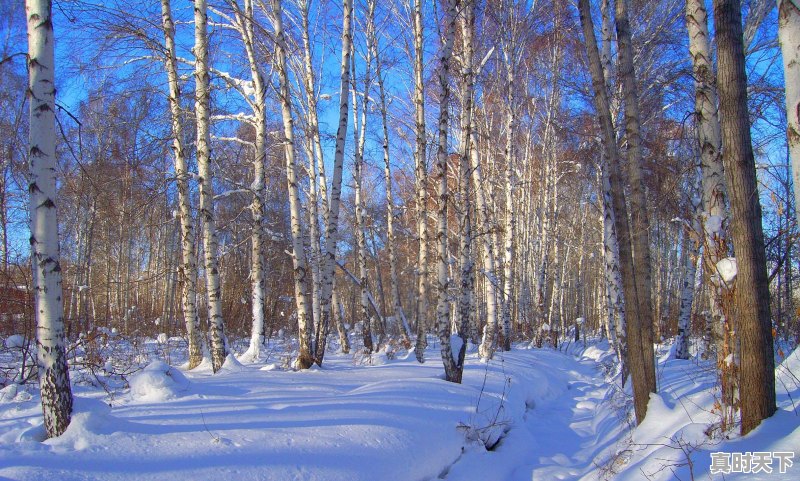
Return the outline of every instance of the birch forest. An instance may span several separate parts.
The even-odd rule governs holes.
[[[670,368],[705,377],[709,417],[703,443],[745,436],[773,415],[794,428],[767,435],[798,450],[800,417],[784,404],[800,383],[800,360],[788,388],[783,370],[800,340],[800,210],[800,4],[793,0],[204,0],[185,1],[0,0],[0,339],[0,477],[35,479],[63,466],[13,461],[14,429],[2,405],[28,393],[43,427],[31,440],[66,439],[85,420],[82,396],[112,405],[137,393],[145,374],[158,372],[200,394],[238,371],[255,377],[235,383],[241,391],[305,385],[309,393],[324,397],[323,383],[394,365],[374,380],[435,379],[442,389],[408,384],[421,403],[445,406],[450,383],[478,386],[467,402],[479,414],[482,397],[493,398],[491,412],[512,412],[513,389],[532,389],[538,372],[559,369],[602,349],[588,376],[614,398],[618,432],[649,432],[647,421],[691,394],[674,394]],[[680,456],[647,479],[677,479],[715,467],[703,451],[765,451],[769,445],[713,447],[675,435],[659,441]],[[518,419],[452,423],[446,428],[494,453],[543,404],[529,396]],[[608,463],[574,467],[569,475],[533,479],[642,479],[619,446]],[[222,401],[217,407],[198,407],[195,419],[222,447],[240,444],[207,410],[226,409]],[[477,479],[457,460],[432,475],[396,467],[398,479]],[[293,478],[277,470],[265,479],[341,479],[331,471],[310,470]],[[193,471],[187,464],[186,479],[220,479],[223,471]],[[300,377],[275,387],[276,373]]]

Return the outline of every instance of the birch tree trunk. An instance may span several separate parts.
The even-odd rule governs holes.
[[[634,404],[637,422],[641,423],[645,416],[651,390],[646,376],[643,355],[642,338],[639,323],[639,303],[635,301],[637,297],[637,290],[631,242],[630,228],[627,221],[627,209],[616,141],[604,76],[596,41],[589,0],[579,0],[578,6],[590,67],[595,105],[602,134],[603,145],[609,168],[609,176],[615,217],[614,222],[619,242],[620,267],[625,299],[631,301],[626,303],[626,335],[628,343],[628,363],[633,384]]]
[[[317,109],[317,101],[309,29],[309,0],[301,0],[299,4],[301,16],[301,30],[303,53],[303,85],[306,96],[307,116],[309,163],[309,225],[311,242],[312,302],[313,321],[315,326],[320,324],[320,316],[322,264],[322,248],[320,235],[319,208],[319,201],[321,197],[322,215],[327,216],[328,203],[327,199],[324,157],[321,141]]]
[[[392,190],[392,176],[389,147],[388,113],[386,96],[379,45],[376,37],[372,42],[373,56],[376,63],[376,78],[379,90],[379,105],[382,122],[382,145],[384,165],[384,171],[385,193],[387,209],[387,247],[390,269],[390,287],[393,313],[395,322],[399,323],[401,339],[406,348],[411,348],[411,333],[400,299],[397,259],[395,248],[395,234],[394,230],[395,208]],[[371,13],[368,20],[372,26],[367,30],[375,36],[374,16],[375,0],[369,0],[369,9]]]
[[[638,328],[641,333],[641,345],[632,348],[641,350],[644,379],[649,392],[657,392],[653,340],[653,318],[650,245],[649,238],[650,225],[647,213],[647,205],[642,170],[643,155],[641,145],[639,103],[633,59],[633,50],[627,10],[627,0],[616,0],[615,16],[619,57],[619,74],[623,88],[625,112],[625,135],[627,146],[628,174],[630,186],[631,224],[633,259],[635,270],[636,298],[628,298],[629,303],[636,301],[639,305],[638,312]]]
[[[56,202],[55,70],[54,39],[51,5],[50,0],[26,0],[26,6],[29,65],[28,99],[29,103],[29,201],[31,257],[35,303],[37,361],[45,430],[48,438],[60,436],[67,428],[71,419],[73,401],[66,356],[62,296],[62,283]]]
[[[415,182],[417,218],[417,234],[419,241],[417,273],[416,326],[417,337],[415,347],[415,355],[419,363],[424,362],[424,352],[427,345],[427,330],[429,326],[427,294],[428,282],[428,256],[427,205],[427,173],[426,134],[424,96],[423,24],[422,13],[422,0],[412,0],[412,22],[414,53],[414,95],[413,100],[415,112],[415,128],[416,146],[414,154],[415,158]]]
[[[712,280],[717,274],[716,266],[719,260],[727,256],[727,244],[724,226],[727,218],[727,196],[721,152],[721,137],[719,117],[717,107],[717,94],[708,26],[708,17],[704,2],[700,0],[686,0],[686,20],[695,84],[695,112],[697,140],[701,157],[702,179],[702,204],[704,212],[704,263],[707,282],[711,290],[711,323],[716,326],[722,326],[728,324],[722,305],[722,292],[720,284]],[[710,348],[710,341],[703,350],[706,356]]]
[[[372,49],[368,47],[365,61],[366,67],[364,78],[363,103],[360,110],[361,116],[359,123],[359,106],[356,80],[355,59],[351,56],[352,80],[352,98],[354,147],[354,194],[356,225],[357,256],[359,272],[359,279],[362,334],[365,353],[370,355],[374,350],[371,326],[367,261],[366,228],[365,207],[363,187],[364,150],[366,137],[367,111],[369,104],[369,95],[371,79],[371,55]],[[370,32],[370,23],[367,27],[367,38],[374,37]],[[368,10],[374,8],[374,2],[369,2]],[[375,13],[368,11],[368,18]]]
[[[762,420],[772,415],[776,411],[773,342],[771,332],[771,320],[761,210],[758,194],[747,104],[747,88],[740,4],[738,0],[714,0],[714,20],[718,49],[717,67],[719,86],[723,156],[726,179],[731,193],[732,235],[738,270],[736,281],[735,307],[737,314],[737,328],[741,337],[741,358],[739,376],[739,386],[741,409],[741,434],[746,434],[759,425]]]
[[[692,305],[694,298],[694,283],[696,275],[696,264],[699,251],[699,245],[691,239],[692,238],[688,231],[684,235],[683,247],[684,273],[681,288],[681,299],[678,323],[678,333],[676,337],[675,358],[684,360],[689,359],[689,334],[691,319]]]
[[[175,27],[171,12],[170,0],[162,0],[162,24],[165,36],[166,57],[165,62],[169,87],[169,101],[173,142],[174,165],[178,195],[178,215],[180,226],[181,264],[179,270],[182,286],[182,308],[189,346],[189,355],[188,368],[192,369],[202,363],[204,340],[201,334],[200,325],[196,302],[197,294],[197,270],[194,227],[191,210],[189,188],[189,177],[186,152],[183,142],[183,127],[181,119],[180,89],[174,37]]]
[[[279,81],[279,97],[283,126],[283,139],[289,197],[291,224],[294,291],[298,319],[299,339],[299,349],[297,365],[300,369],[308,369],[314,362],[314,349],[312,343],[311,319],[309,315],[309,298],[307,290],[307,279],[308,271],[303,243],[302,211],[298,175],[298,167],[295,154],[293,124],[285,35],[283,29],[282,16],[282,0],[272,0],[272,22],[275,35],[275,66]]]
[[[345,316],[343,304],[339,301],[335,284],[332,291],[332,301],[333,317],[337,330],[339,338],[341,352],[347,355],[350,351],[350,345],[346,327],[345,326]]]
[[[800,205],[800,8],[795,0],[778,0],[778,18],[779,22],[778,35],[783,58],[787,120],[787,140],[790,160],[792,167],[792,176],[795,201],[795,205]],[[795,214],[800,223],[800,209],[795,209]]]
[[[458,202],[460,270],[460,288],[458,298],[457,330],[462,340],[462,345],[456,363],[463,368],[463,362],[472,309],[474,290],[472,243],[470,184],[471,147],[474,101],[474,72],[473,67],[474,45],[474,0],[462,0],[461,28],[462,40],[460,95],[461,99],[461,139],[458,180],[460,197]],[[442,108],[447,108],[446,103]]]
[[[352,39],[352,0],[344,0],[343,7],[342,50],[340,88],[339,123],[337,132],[333,174],[326,225],[326,246],[322,274],[322,292],[320,298],[321,325],[316,329],[316,362],[321,365],[324,355],[326,342],[332,311],[331,300],[336,262],[336,248],[338,240],[338,226],[344,154],[348,125],[348,101],[350,77],[350,62]]]
[[[482,237],[484,254],[483,258],[484,264],[485,288],[487,319],[479,349],[479,354],[483,360],[491,359],[494,353],[498,320],[497,315],[497,305],[499,280],[497,279],[492,236],[488,234],[492,227],[491,215],[486,198],[484,181],[479,156],[477,140],[473,137],[472,141],[473,145],[470,151],[472,174],[476,194],[477,210],[480,228],[485,233]]]
[[[607,309],[611,327],[609,335],[614,337],[614,346],[620,362],[623,386],[628,373],[625,304],[622,279],[620,271],[620,263],[619,242],[614,221],[616,217],[614,210],[608,162],[602,156],[600,169],[603,215],[603,236],[604,270],[606,281]]]
[[[200,213],[203,223],[203,241],[208,313],[211,333],[211,352],[212,368],[215,373],[221,369],[227,355],[227,349],[222,312],[218,263],[218,245],[215,221],[213,179],[210,163],[210,99],[207,28],[207,0],[196,0],[194,7],[195,29],[195,43],[193,51],[196,59],[195,66],[195,103],[197,130],[196,151],[199,178]]]
[[[264,342],[264,310],[266,279],[264,251],[264,228],[266,180],[265,175],[267,148],[266,83],[256,54],[253,0],[244,0],[244,11],[240,8],[237,0],[229,1],[235,13],[236,28],[241,36],[251,73],[251,79],[254,93],[252,102],[255,134],[255,149],[253,163],[254,180],[251,185],[252,199],[250,208],[253,226],[251,236],[251,266],[250,270],[252,322],[250,344],[242,358],[249,361],[258,361],[260,354],[260,347]]]
[[[506,52],[507,107],[505,113],[506,117],[505,170],[505,192],[504,247],[503,265],[504,269],[503,277],[504,285],[502,290],[503,302],[502,318],[503,340],[503,349],[508,352],[511,348],[511,303],[515,280],[513,266],[514,260],[514,242],[516,234],[516,221],[514,205],[515,185],[515,164],[514,133],[516,126],[514,99],[514,71],[512,63],[513,59],[513,46],[508,46],[512,53]]]
[[[439,85],[440,91],[440,108],[438,125],[439,135],[437,154],[437,165],[436,178],[438,187],[437,230],[437,329],[441,344],[441,355],[444,365],[446,381],[460,383],[463,372],[463,362],[466,344],[461,337],[461,346],[454,345],[451,340],[450,305],[448,297],[449,282],[448,269],[449,262],[448,247],[448,228],[447,223],[449,194],[448,179],[448,142],[450,87],[449,83],[451,62],[455,33],[455,26],[460,0],[444,0],[444,36],[440,51]]]

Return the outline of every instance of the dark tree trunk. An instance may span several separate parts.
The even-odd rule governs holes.
[[[738,270],[736,281],[735,310],[737,316],[733,321],[739,332],[741,343],[741,353],[739,382],[741,410],[741,433],[745,434],[757,427],[762,420],[772,415],[776,409],[773,346],[771,332],[768,280],[762,225],[762,214],[758,195],[747,105],[747,88],[740,4],[739,0],[714,0],[714,18],[718,49],[718,85],[723,147],[723,161],[730,198],[732,217],[732,235]]]

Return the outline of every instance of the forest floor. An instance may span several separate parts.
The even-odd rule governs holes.
[[[214,375],[206,364],[187,373],[157,361],[130,378],[130,387],[111,395],[86,383],[75,383],[75,412],[69,429],[60,438],[45,440],[36,388],[11,384],[0,391],[0,479],[29,480],[53,479],[66,480],[267,480],[350,481],[618,479],[622,480],[737,479],[736,474],[710,475],[711,452],[793,452],[794,465],[780,475],[776,458],[772,464],[773,473],[739,474],[743,479],[800,479],[800,368],[800,353],[794,352],[777,368],[779,412],[745,438],[705,435],[720,417],[713,410],[716,392],[713,371],[698,361],[676,361],[662,349],[659,361],[659,394],[652,396],[646,422],[632,429],[630,393],[620,388],[613,357],[605,341],[586,347],[572,344],[563,351],[518,346],[487,363],[480,362],[473,348],[468,356],[463,385],[444,382],[436,344],[429,347],[424,364],[418,364],[412,352],[388,358],[385,353],[364,357],[329,353],[323,367],[300,372],[288,369],[280,346],[273,346],[260,362],[242,365],[231,356],[222,371]]]

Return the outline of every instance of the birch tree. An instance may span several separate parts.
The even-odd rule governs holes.
[[[472,252],[472,226],[470,189],[471,165],[472,130],[473,122],[475,74],[473,64],[474,48],[475,4],[474,0],[463,0],[460,21],[462,39],[460,91],[461,110],[460,127],[461,131],[459,169],[458,175],[459,195],[458,201],[460,285],[457,308],[457,328],[462,340],[462,346],[458,353],[457,364],[463,366],[463,360],[466,347],[466,335],[472,314],[474,290],[474,264]],[[442,108],[446,109],[448,105],[444,104]]]
[[[344,0],[343,5],[342,48],[340,71],[340,88],[339,121],[337,130],[332,182],[326,220],[325,251],[323,260],[322,279],[322,290],[320,298],[320,311],[321,315],[320,324],[316,330],[316,347],[315,360],[319,365],[323,361],[327,336],[332,312],[332,304],[331,300],[336,264],[336,250],[338,239],[338,227],[344,154],[348,125],[348,102],[350,78],[350,62],[352,39],[352,0]]]
[[[29,104],[29,202],[31,255],[35,309],[37,360],[44,425],[48,438],[60,436],[67,428],[71,419],[73,401],[66,356],[62,296],[62,284],[56,203],[55,69],[52,6],[50,0],[27,0],[25,10],[27,19],[29,70],[28,98]]]
[[[367,262],[366,227],[366,216],[363,186],[364,176],[364,154],[371,82],[371,61],[372,51],[371,44],[375,37],[373,29],[375,23],[368,20],[366,27],[367,47],[365,58],[365,70],[363,81],[362,103],[359,107],[356,79],[355,55],[351,56],[352,88],[353,135],[354,147],[354,168],[353,172],[355,205],[357,258],[358,264],[361,315],[360,319],[365,353],[371,354],[374,349],[372,337]],[[374,17],[374,2],[368,2],[367,19]]]
[[[628,363],[631,375],[634,398],[634,406],[637,422],[641,423],[645,416],[651,390],[645,372],[646,368],[643,357],[642,336],[640,330],[640,318],[633,258],[630,228],[627,220],[628,216],[614,128],[612,121],[609,100],[591,15],[589,0],[579,0],[578,6],[590,68],[595,106],[602,135],[602,142],[605,155],[608,160],[610,188],[614,213],[614,224],[617,232],[619,243],[620,267],[625,299],[631,301],[626,303],[626,334],[628,349]]]
[[[312,340],[312,320],[310,316],[306,277],[309,272],[306,262],[306,256],[303,244],[302,206],[301,206],[298,169],[294,144],[294,130],[290,91],[290,84],[287,60],[286,41],[283,26],[282,0],[272,0],[272,14],[271,19],[275,37],[275,67],[279,83],[279,98],[283,127],[283,143],[286,168],[291,222],[292,254],[294,290],[298,321],[299,350],[297,364],[300,369],[308,369],[314,362],[314,348]]]
[[[250,68],[253,98],[245,98],[253,110],[253,124],[255,132],[255,139],[253,163],[253,180],[250,187],[252,198],[250,207],[252,223],[250,267],[252,323],[249,347],[242,358],[248,360],[255,361],[259,359],[261,346],[264,342],[265,317],[264,309],[266,277],[264,251],[264,229],[266,182],[265,173],[267,149],[266,82],[256,50],[253,0],[244,0],[243,9],[236,0],[228,0],[234,14],[232,25],[240,35]]]
[[[438,138],[436,177],[438,202],[437,209],[437,230],[436,234],[437,256],[437,329],[441,344],[441,355],[444,366],[446,380],[457,383],[461,382],[466,344],[464,337],[453,335],[451,340],[450,304],[448,293],[450,281],[448,273],[449,256],[448,249],[448,204],[450,196],[448,184],[448,142],[451,62],[459,4],[459,0],[444,0],[444,33],[439,53],[440,65],[438,78],[440,91],[440,108],[438,124],[439,140]],[[460,339],[460,345],[452,341],[456,339]]]
[[[718,276],[716,265],[723,258],[727,256],[727,244],[725,227],[728,218],[727,209],[727,191],[721,153],[721,136],[715,75],[712,63],[712,56],[707,13],[704,2],[700,0],[686,0],[686,24],[689,37],[689,46],[695,84],[695,117],[696,133],[702,172],[702,190],[704,265],[709,287],[712,292],[710,326],[724,326],[728,324],[722,305],[722,284],[713,278]],[[710,350],[710,345],[704,347],[705,354]]]
[[[416,336],[415,355],[418,362],[424,362],[424,352],[427,345],[428,310],[427,296],[428,272],[427,190],[426,189],[428,172],[427,168],[425,110],[424,100],[425,96],[424,83],[423,34],[422,0],[412,0],[412,23],[414,56],[413,60],[414,78],[414,97],[413,95],[415,126],[415,135],[416,143],[414,152],[415,168],[415,183],[416,197],[418,250],[416,308]]]
[[[197,367],[202,361],[204,345],[197,310],[197,268],[194,225],[191,210],[191,201],[189,191],[189,181],[190,175],[187,168],[187,156],[183,139],[184,134],[180,102],[180,90],[175,41],[175,24],[172,16],[170,0],[162,0],[162,26],[165,38],[165,66],[167,73],[169,92],[168,98],[171,118],[173,159],[178,195],[178,215],[180,226],[181,263],[179,271],[182,285],[182,307],[189,347],[189,370]]]
[[[328,201],[324,157],[321,140],[317,106],[317,99],[310,34],[309,9],[310,0],[301,0],[299,4],[301,19],[302,61],[302,84],[305,92],[307,119],[307,147],[309,178],[309,190],[308,203],[311,256],[312,290],[312,303],[314,318],[314,325],[320,325],[320,307],[322,286],[321,282],[322,270],[322,253],[319,204],[321,199],[323,217],[327,219]],[[342,346],[346,344],[346,337],[342,338],[339,329]],[[337,329],[342,324],[337,322]]]
[[[194,5],[195,37],[194,53],[195,57],[195,108],[197,129],[196,146],[199,179],[200,213],[203,223],[203,242],[208,314],[211,336],[211,352],[212,368],[215,373],[221,369],[227,355],[227,343],[224,330],[218,263],[218,245],[215,216],[213,177],[211,169],[210,146],[210,97],[207,22],[207,0],[196,0]]]
[[[785,97],[787,117],[787,140],[790,160],[792,167],[792,174],[795,202],[796,206],[800,200],[800,8],[795,0],[778,0],[778,34],[783,60],[785,88]],[[800,209],[795,209],[795,214],[800,224]]]

